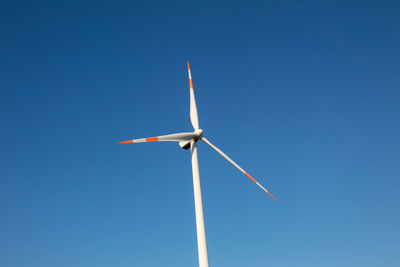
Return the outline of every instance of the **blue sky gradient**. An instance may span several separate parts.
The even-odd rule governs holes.
[[[276,203],[242,174],[204,144],[199,143],[199,160],[210,265],[235,267],[294,266],[400,266],[400,198],[399,193],[400,179],[400,4],[396,1],[240,1],[200,2],[196,1],[1,1],[0,12],[0,266],[16,267],[197,266],[197,256],[190,154],[173,143],[119,145],[118,141],[191,130],[189,115],[189,90],[186,61],[190,60],[201,126],[205,136],[269,189],[280,201]]]

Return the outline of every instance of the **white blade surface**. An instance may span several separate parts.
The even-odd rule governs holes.
[[[232,164],[249,178],[255,183],[264,191],[271,196],[274,200],[279,201],[267,190],[257,181],[252,177],[237,164],[231,159],[223,152],[215,146],[204,137],[201,137],[200,139],[212,148],[218,153],[226,159]]]
[[[167,141],[177,142],[184,141],[188,141],[196,137],[196,134],[195,133],[177,133],[175,134],[171,134],[167,135],[159,136],[144,138],[129,140],[120,142],[120,144],[131,143],[139,143],[148,142]]]
[[[189,81],[190,89],[190,118],[192,125],[195,130],[199,129],[198,114],[197,109],[194,92],[193,85],[190,68],[189,63],[190,62],[187,62],[188,68]]]

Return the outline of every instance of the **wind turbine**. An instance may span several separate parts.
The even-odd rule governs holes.
[[[197,141],[200,140],[208,145],[232,164],[256,184],[264,191],[277,201],[277,199],[257,181],[224,153],[203,136],[203,130],[199,128],[198,116],[192,80],[189,62],[187,62],[190,88],[190,118],[194,131],[192,132],[179,133],[131,140],[119,142],[121,144],[132,143],[155,142],[162,141],[179,142],[180,147],[186,150],[190,148],[191,150],[192,169],[195,207],[197,237],[198,249],[199,267],[209,267],[204,220],[199,171],[197,149]]]

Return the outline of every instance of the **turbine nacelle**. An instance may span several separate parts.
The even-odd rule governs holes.
[[[187,141],[183,141],[179,142],[179,145],[182,149],[187,150],[191,147],[190,146],[191,140]]]

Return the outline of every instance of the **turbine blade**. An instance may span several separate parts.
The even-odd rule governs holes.
[[[119,142],[120,144],[131,143],[139,143],[148,142],[167,141],[177,142],[184,141],[188,141],[194,138],[197,135],[194,133],[177,133],[175,134],[171,134],[167,135],[159,136],[144,138],[130,140]]]
[[[200,139],[212,148],[218,153],[222,156],[232,164],[238,169],[255,183],[263,190],[268,194],[276,201],[279,201],[267,190],[257,181],[244,170],[237,164],[231,159],[223,152],[215,146],[209,141],[204,137],[201,137]]]
[[[189,65],[189,61],[187,62],[188,68],[189,81],[190,89],[190,118],[192,125],[195,130],[199,129],[199,126],[197,109],[194,92],[192,79],[191,74],[190,66]]]

